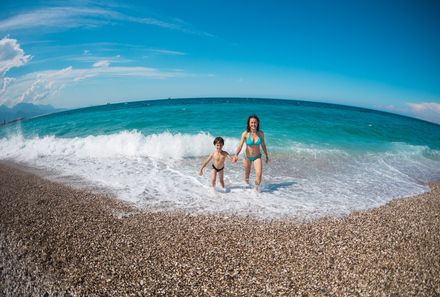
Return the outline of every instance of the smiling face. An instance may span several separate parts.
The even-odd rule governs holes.
[[[215,145],[215,148],[217,152],[221,152],[223,147],[223,144],[221,142],[217,142]]]
[[[258,130],[259,123],[257,119],[252,117],[252,118],[249,119],[249,127],[252,132],[254,132]]]
[[[224,139],[221,137],[217,137],[215,138],[213,143],[217,152],[221,152],[224,145]]]

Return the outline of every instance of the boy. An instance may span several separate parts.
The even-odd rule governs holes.
[[[222,137],[216,137],[214,140],[215,151],[209,155],[209,156],[204,162],[201,166],[199,171],[199,175],[203,175],[203,170],[208,163],[213,159],[213,162],[211,172],[212,185],[215,192],[216,186],[216,182],[217,174],[219,175],[221,188],[224,192],[224,167],[225,159],[228,158],[232,163],[234,160],[234,158],[230,156],[228,152],[222,150],[224,145],[224,141]]]

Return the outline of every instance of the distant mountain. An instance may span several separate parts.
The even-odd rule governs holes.
[[[3,105],[0,106],[0,124],[2,124],[16,120],[20,119],[24,119],[31,118],[37,116],[55,112],[62,111],[66,109],[57,109],[50,105],[36,105],[29,103],[20,103],[11,108]]]

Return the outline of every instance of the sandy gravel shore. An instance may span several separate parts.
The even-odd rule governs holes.
[[[291,221],[260,221],[248,218],[213,216],[194,216],[177,213],[145,213],[108,197],[74,189],[47,181],[35,175],[7,165],[0,165],[0,296],[105,296],[186,295],[207,296],[229,295],[250,296],[286,295],[291,296],[440,296],[440,184],[431,185],[433,192],[411,198],[395,200],[383,207],[366,212],[356,213],[342,219],[323,219],[310,223],[299,223]]]

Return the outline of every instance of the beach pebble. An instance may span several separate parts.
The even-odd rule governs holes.
[[[147,295],[212,296],[226,295],[253,296],[440,296],[440,184],[432,184],[430,193],[411,198],[394,200],[382,207],[365,212],[357,212],[343,218],[323,218],[312,221],[303,221],[296,219],[266,220],[236,215],[192,215],[177,212],[173,213],[141,211],[108,196],[78,190],[48,181],[9,165],[0,165],[0,296],[143,296]]]

